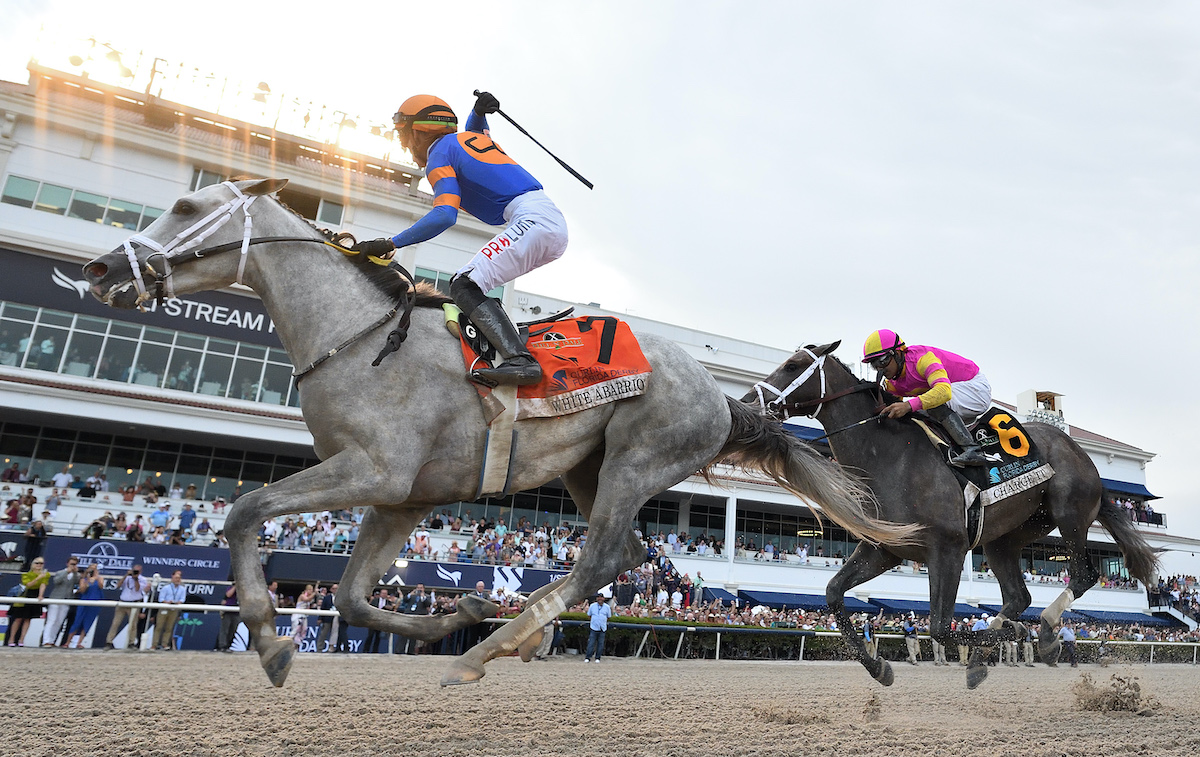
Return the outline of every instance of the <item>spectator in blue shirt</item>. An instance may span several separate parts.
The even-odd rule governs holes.
[[[585,663],[590,663],[593,659],[599,664],[604,648],[604,641],[607,628],[608,618],[612,616],[612,609],[602,594],[597,594],[594,600],[589,606],[587,611],[590,618],[590,632],[585,653]]]
[[[173,631],[181,611],[181,607],[174,607],[168,610],[160,609],[156,619],[153,649],[166,651],[174,649]],[[158,597],[158,603],[181,606],[186,599],[186,588],[182,583],[182,573],[179,569],[172,573],[171,582],[160,587]]]
[[[151,514],[150,521],[153,527],[161,527],[165,528],[168,524],[170,519],[169,505],[164,504],[159,506],[158,510]]]
[[[179,526],[181,531],[188,531],[192,529],[192,525],[197,517],[197,513],[192,508],[191,503],[185,503],[179,517]]]
[[[1058,631],[1058,635],[1062,643],[1062,651],[1066,659],[1070,661],[1071,667],[1077,667],[1076,648],[1076,635],[1070,623],[1068,622],[1063,622]]]

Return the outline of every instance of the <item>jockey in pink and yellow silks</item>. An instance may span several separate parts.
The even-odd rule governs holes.
[[[987,462],[978,445],[966,430],[965,422],[973,421],[988,409],[991,403],[991,387],[986,377],[974,362],[949,351],[922,345],[907,345],[894,331],[883,329],[871,333],[865,341],[863,363],[869,363],[884,379],[884,387],[889,393],[906,398],[888,406],[881,414],[895,419],[914,411],[923,410],[939,421],[963,451],[950,460],[957,465],[981,465]]]

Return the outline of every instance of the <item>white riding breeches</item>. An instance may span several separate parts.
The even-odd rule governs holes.
[[[541,189],[523,194],[511,201],[503,213],[507,227],[483,246],[458,273],[467,275],[485,293],[560,257],[567,247],[568,239],[565,217]]]
[[[990,384],[985,375],[980,371],[970,380],[951,384],[951,398],[948,404],[952,410],[958,414],[966,424],[970,424],[990,408],[992,400],[992,392]]]

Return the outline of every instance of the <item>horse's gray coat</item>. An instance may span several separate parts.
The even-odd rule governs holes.
[[[886,547],[862,542],[827,586],[827,601],[837,614],[844,638],[873,677],[888,686],[893,674],[887,662],[869,657],[844,608],[844,593],[908,559],[927,563],[930,586],[931,636],[943,644],[957,643],[950,629],[961,572],[971,539],[965,525],[962,489],[940,453],[913,422],[890,420],[847,428],[880,412],[873,394],[859,392],[823,402],[816,418],[831,435],[828,442],[841,465],[864,472],[879,504],[881,517],[890,521],[921,524],[924,533],[919,543]],[[1047,424],[1029,423],[1024,426],[1045,461],[1051,464],[1056,474],[1042,485],[989,505],[982,542],[990,567],[1000,583],[1004,605],[988,629],[961,638],[973,649],[968,670],[968,685],[974,689],[988,674],[983,659],[988,647],[1025,631],[1013,623],[1030,605],[1031,597],[1022,577],[1020,555],[1022,548],[1057,527],[1070,554],[1070,584],[1060,597],[1042,612],[1039,639],[1040,656],[1047,664],[1057,660],[1060,648],[1053,629],[1072,602],[1094,584],[1100,575],[1086,555],[1087,530],[1096,519],[1109,531],[1124,554],[1129,573],[1146,583],[1152,578],[1157,556],[1125,516],[1111,505],[1101,506],[1102,483],[1091,458],[1066,434]],[[826,390],[815,373],[781,403],[796,415],[798,406],[847,390],[860,383],[844,366],[831,356],[825,358]],[[829,356],[839,342],[798,351],[763,382],[782,390],[815,361],[811,355]],[[755,394],[747,394],[743,401],[756,400]]]
[[[346,569],[336,606],[349,623],[431,641],[496,612],[491,603],[463,600],[454,616],[416,617],[373,609],[365,600],[420,518],[435,506],[473,498],[482,460],[485,428],[475,387],[466,380],[459,344],[445,329],[440,308],[415,308],[408,341],[377,368],[369,367],[388,327],[354,343],[308,375],[302,383],[301,406],[321,464],[240,497],[225,522],[244,620],[251,631],[264,668],[277,687],[285,680],[294,655],[291,639],[278,639],[254,540],[263,520],[297,512],[367,506],[360,535]],[[724,396],[711,376],[671,341],[643,334],[639,342],[653,370],[646,395],[557,418],[519,421],[511,489],[530,489],[560,476],[589,526],[587,546],[571,575],[532,594],[523,613],[455,661],[442,684],[477,681],[487,660],[519,648],[526,657],[547,621],[644,559],[644,550],[630,526],[643,502],[723,457],[764,471],[793,491],[820,503],[827,515],[863,538],[886,542],[912,540],[914,528],[876,521],[865,514],[863,491],[839,470],[757,413]],[[269,243],[250,247],[244,280],[262,299],[295,366],[306,365],[389,310],[394,303],[342,254],[328,247],[312,227],[269,197],[282,181],[237,182],[242,191],[260,198],[252,208],[255,236],[310,236],[315,243]],[[125,252],[118,249],[83,267],[94,295],[116,307],[132,308],[137,300]],[[229,199],[232,190],[218,184],[185,197],[142,234],[164,243]],[[238,251],[174,263],[174,291],[183,293],[227,287],[236,279]],[[213,245],[241,239],[240,217],[205,242]],[[136,250],[143,280],[155,255],[143,246]]]

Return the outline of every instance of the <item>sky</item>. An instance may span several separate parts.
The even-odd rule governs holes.
[[[492,135],[540,180],[568,218],[572,241],[564,258],[519,280],[520,289],[786,349],[842,339],[838,357],[856,362],[868,332],[890,327],[911,343],[940,346],[978,362],[1002,402],[1029,388],[1061,393],[1069,423],[1155,453],[1145,478],[1173,532],[1200,536],[1200,483],[1190,471],[1200,455],[1200,395],[1189,384],[1200,372],[1200,5],[1184,2],[764,2],[625,2],[291,3],[285,18],[271,4],[215,5],[176,16],[165,4],[6,0],[0,39],[0,78],[22,82],[39,34],[78,31],[133,49],[256,81],[387,122],[403,98],[416,93],[439,94],[465,118],[475,88],[495,92],[505,112],[596,186],[588,190],[512,127],[492,116]]]

